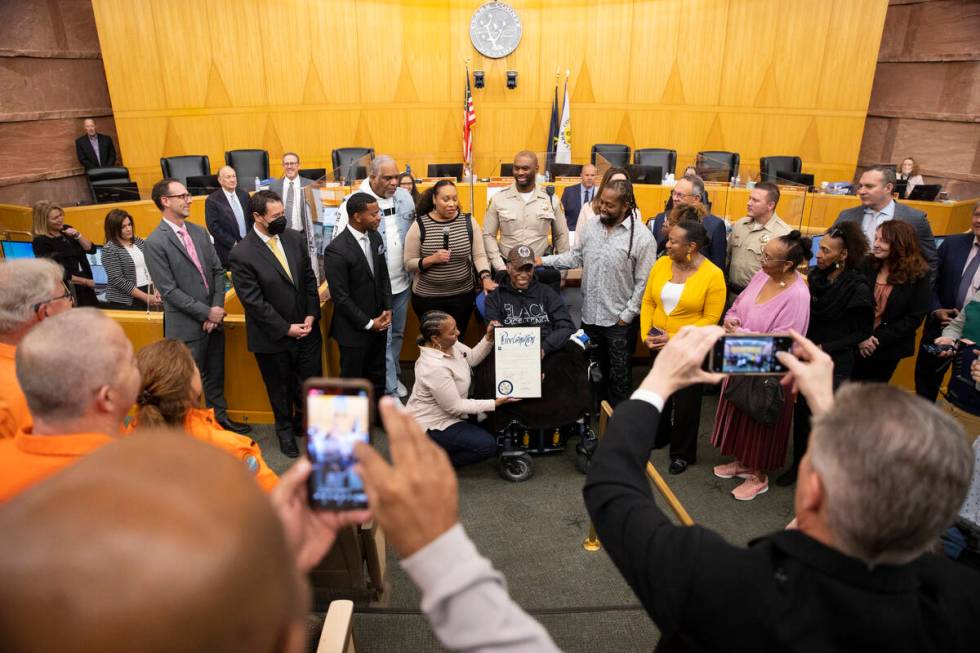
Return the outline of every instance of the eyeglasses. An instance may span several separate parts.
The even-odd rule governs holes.
[[[64,294],[34,304],[32,308],[32,312],[37,312],[41,306],[60,300],[69,299],[73,307],[75,304],[75,299],[67,285],[62,281],[62,287],[64,291]]]
[[[687,197],[692,197],[696,196],[692,193],[681,193],[674,191],[671,193],[671,197],[676,200],[683,199]]]
[[[775,262],[789,262],[785,259],[776,259],[772,258],[765,252],[763,252],[760,259],[763,264]]]
[[[183,194],[166,195],[163,197],[181,199],[188,202],[193,196],[189,193],[185,193]]]
[[[299,166],[299,161],[295,162],[289,161],[291,162],[283,162],[283,166],[286,167],[290,167]]]

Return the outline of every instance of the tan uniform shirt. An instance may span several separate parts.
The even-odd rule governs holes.
[[[744,288],[761,266],[761,258],[764,247],[772,239],[790,233],[793,229],[774,213],[766,225],[760,225],[751,218],[747,216],[739,220],[734,224],[728,240],[728,253],[729,269],[728,280],[730,285],[737,288]]]
[[[558,196],[549,196],[543,187],[536,185],[531,200],[526,203],[513,184],[493,196],[485,215],[483,226],[485,250],[492,266],[497,271],[506,269],[505,261],[512,247],[522,243],[530,246],[536,256],[544,255],[551,237],[555,254],[569,251],[569,231]]]

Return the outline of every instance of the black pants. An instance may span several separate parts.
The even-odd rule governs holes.
[[[793,453],[792,468],[797,470],[807,448],[812,427],[812,412],[805,397],[801,393],[797,395],[793,417]],[[835,392],[845,382],[851,379],[851,374],[836,374],[839,361],[835,360],[835,373],[833,377],[833,388]]]
[[[496,452],[496,441],[493,435],[478,425],[465,421],[459,421],[442,430],[430,429],[426,433],[446,451],[454,467],[458,467],[488,459],[494,456]]]
[[[598,346],[597,353],[603,380],[600,397],[608,399],[613,408],[632,394],[632,372],[631,359],[635,345],[638,322],[636,318],[630,325],[595,326],[583,323],[582,327],[592,342]]]
[[[697,463],[697,442],[703,393],[703,384],[696,384],[675,392],[666,400],[657,432],[654,446],[658,448],[669,445],[669,459],[681,458],[689,464]]]
[[[916,394],[932,402],[936,402],[942,381],[953,359],[935,356],[924,349],[924,345],[931,344],[941,335],[942,327],[936,319],[929,318],[925,327],[917,355],[914,376]]]
[[[425,313],[431,310],[438,310],[446,312],[454,318],[460,333],[460,341],[464,338],[474,307],[475,296],[473,292],[462,293],[462,294],[444,297],[426,297],[412,293],[411,302],[414,311],[420,322]]]
[[[373,385],[375,402],[384,396],[386,378],[387,331],[380,332],[372,331],[369,335],[367,341],[364,346],[350,346],[340,345],[341,378],[365,378]]]
[[[874,355],[866,358],[858,355],[855,362],[852,378],[855,381],[863,381],[888,383],[895,371],[901,359],[879,359]]]
[[[185,343],[191,351],[202,378],[202,383],[207,407],[214,410],[215,418],[220,421],[228,420],[227,404],[224,394],[224,362],[225,340],[223,328],[219,327],[207,334],[202,331],[203,337]]]
[[[308,378],[322,376],[321,348],[322,340],[316,323],[314,329],[307,337],[299,339],[291,339],[285,351],[273,353],[254,353],[267,391],[274,416],[277,436],[282,440],[291,440],[302,433],[304,402],[301,391],[302,383]]]

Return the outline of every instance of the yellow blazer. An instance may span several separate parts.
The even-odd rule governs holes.
[[[661,292],[665,284],[670,281],[672,274],[672,262],[669,256],[665,255],[656,261],[649,274],[641,306],[640,323],[640,337],[644,339],[651,326],[655,326],[665,331],[672,336],[684,326],[691,325],[700,326],[717,324],[722,315],[726,300],[727,291],[723,272],[706,257],[699,267],[686,281],[678,303],[670,315],[666,314],[661,303]]]

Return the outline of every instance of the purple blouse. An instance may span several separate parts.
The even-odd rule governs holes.
[[[748,285],[737,298],[725,316],[726,319],[737,318],[741,321],[737,333],[785,333],[791,328],[802,334],[807,334],[810,312],[810,295],[809,290],[802,276],[798,274],[794,283],[773,298],[762,304],[757,304],[756,299],[769,277],[764,271],[760,269],[752,278]]]

